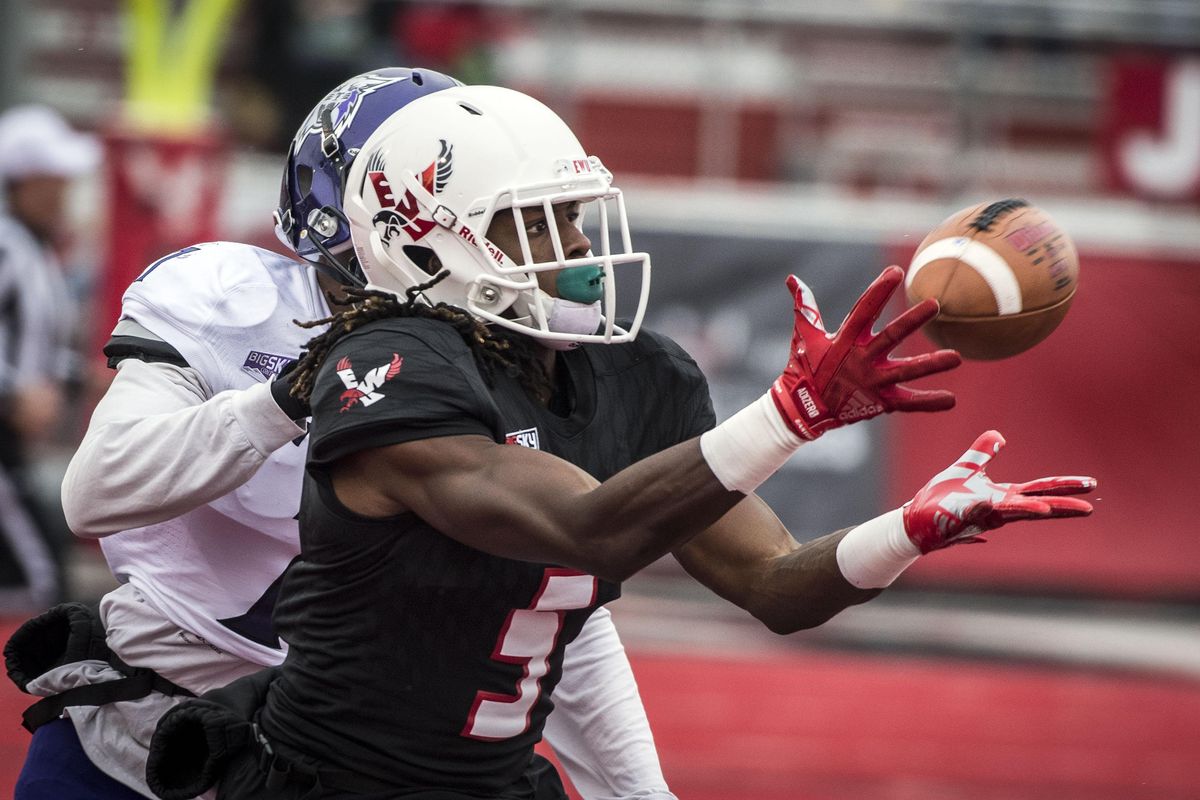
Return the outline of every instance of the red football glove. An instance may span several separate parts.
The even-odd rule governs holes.
[[[987,464],[1005,444],[1004,438],[995,430],[983,433],[958,461],[928,482],[903,509],[903,523],[909,539],[924,553],[962,542],[985,541],[977,535],[1016,520],[1085,516],[1092,512],[1092,504],[1080,499],[1060,496],[1088,493],[1098,485],[1094,478],[1081,476],[1056,476],[1016,484],[992,482],[985,471]]]
[[[785,370],[772,386],[771,394],[786,423],[799,437],[812,440],[828,430],[893,411],[939,411],[954,407],[954,394],[944,390],[914,390],[897,384],[952,369],[962,362],[955,350],[939,350],[908,358],[892,359],[888,353],[937,314],[938,302],[929,298],[904,312],[875,335],[871,329],[893,293],[903,280],[903,270],[891,265],[864,291],[835,334],[826,333],[811,290],[793,274],[786,282],[793,295],[795,319],[791,354]]]

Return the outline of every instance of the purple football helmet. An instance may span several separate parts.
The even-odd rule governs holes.
[[[346,177],[352,161],[367,138],[393,113],[413,100],[443,89],[461,85],[457,80],[436,71],[416,68],[383,68],[360,74],[348,80],[326,95],[309,114],[294,137],[289,150],[281,188],[280,207],[275,211],[276,236],[303,259],[316,263],[319,257],[325,257],[317,266],[327,268],[340,283],[361,286],[366,280],[352,257],[336,257],[350,249],[350,230],[342,209]]]

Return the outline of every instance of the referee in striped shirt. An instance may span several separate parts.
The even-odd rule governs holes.
[[[77,318],[63,277],[55,244],[66,231],[65,201],[71,180],[93,170],[99,162],[99,145],[91,136],[74,131],[55,111],[43,106],[29,105],[12,108],[0,115],[0,613],[40,611],[60,598],[62,584],[59,551],[65,538],[51,521],[62,512],[48,513],[32,490],[29,472],[36,448],[61,429],[65,382],[75,372],[76,358],[72,346]]]

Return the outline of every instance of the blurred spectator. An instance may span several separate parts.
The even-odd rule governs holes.
[[[34,490],[30,472],[38,447],[50,441],[63,425],[66,383],[76,374],[77,358],[72,348],[77,317],[60,265],[58,246],[68,233],[64,205],[71,180],[97,167],[101,148],[91,136],[73,131],[58,113],[44,106],[29,105],[12,108],[0,116],[0,611],[38,611],[59,599],[62,593],[62,549],[68,536],[60,522],[61,510],[52,508]]]
[[[245,146],[272,152],[287,147],[295,130],[285,120],[303,119],[329,86],[338,84],[356,74],[381,65],[419,66],[449,73],[468,84],[493,83],[490,45],[496,37],[496,20],[481,4],[467,2],[433,6],[404,0],[253,0],[246,6],[251,30],[246,75],[237,83],[231,105],[224,111],[238,141]]]

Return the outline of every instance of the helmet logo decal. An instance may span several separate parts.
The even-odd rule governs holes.
[[[312,135],[320,135],[321,129],[320,114],[323,108],[331,104],[334,106],[331,116],[334,135],[340,138],[353,121],[365,97],[385,87],[404,81],[409,80],[408,76],[389,77],[375,73],[365,73],[349,80],[330,93],[326,100],[312,110],[301,127],[301,134],[296,137],[293,143],[293,153],[298,153],[302,142]]]
[[[381,209],[371,219],[385,246],[403,230],[414,242],[420,240],[436,227],[436,222],[420,216],[420,209],[417,199],[410,190],[405,189],[402,197],[398,199],[384,171],[385,167],[381,152],[377,151],[369,157],[367,177],[373,187]],[[432,194],[441,193],[453,173],[453,146],[441,139],[439,156],[420,173],[420,180],[424,188]]]
[[[594,161],[594,157],[586,158],[568,159],[560,159],[555,162],[554,169],[557,175],[565,175],[572,172],[576,175],[585,174],[591,174],[596,173]]]
[[[407,188],[397,204],[392,188],[383,172],[369,172],[368,176],[374,188],[382,208],[371,219],[384,244],[390,244],[392,239],[402,230],[414,241],[420,240],[436,227],[436,223],[432,220],[420,216],[420,209],[416,197]]]
[[[447,182],[453,173],[453,145],[448,144],[446,140],[440,139],[441,148],[437,159],[426,168],[421,174],[422,185],[432,194],[440,194],[444,189]]]
[[[386,396],[377,390],[384,383],[395,377],[401,368],[404,359],[393,352],[391,361],[368,371],[360,381],[355,375],[349,357],[343,357],[337,362],[336,371],[346,388],[339,398],[343,405],[338,413],[344,413],[360,402],[364,406],[369,406]]]

